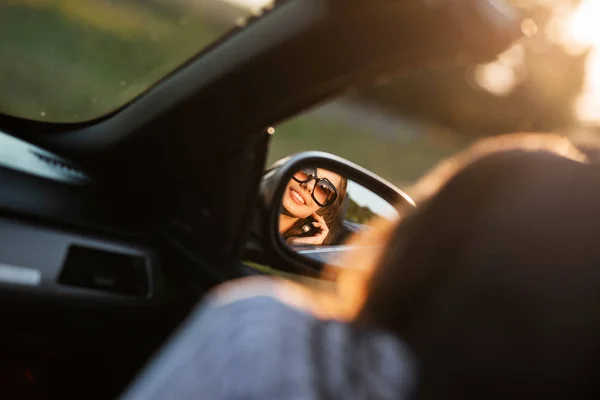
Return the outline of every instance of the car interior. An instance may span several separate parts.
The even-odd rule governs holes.
[[[260,190],[272,127],[310,106],[388,73],[442,59],[452,64],[465,55],[479,59],[492,57],[521,34],[517,19],[482,1],[281,0],[247,19],[131,101],[96,119],[74,122],[50,122],[1,113],[0,118],[0,294],[3,319],[0,346],[0,384],[5,398],[70,398],[106,399],[118,396],[199,299],[215,285],[228,280],[259,273],[241,261],[261,199]],[[276,260],[291,263],[289,254]],[[344,237],[356,228],[346,225]]]

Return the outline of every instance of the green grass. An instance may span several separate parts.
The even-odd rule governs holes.
[[[268,164],[298,151],[319,150],[332,153],[354,162],[375,173],[394,184],[401,187],[416,180],[440,160],[452,154],[457,150],[459,146],[442,146],[428,141],[426,128],[423,132],[424,137],[414,138],[408,138],[400,134],[389,136],[376,135],[370,128],[358,127],[338,119],[329,119],[310,113],[292,119],[276,128],[276,132],[273,136],[268,159]]]
[[[41,4],[35,6],[28,0],[7,3],[0,6],[0,53],[0,112],[35,119],[51,121],[71,122],[95,118],[114,110],[132,99],[223,34],[228,28],[216,26],[199,13],[173,7],[171,12],[165,12],[166,6],[147,1],[51,0],[32,2]]]

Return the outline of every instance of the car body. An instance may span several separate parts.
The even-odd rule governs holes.
[[[436,13],[436,7],[451,7],[426,1],[390,2],[376,1],[288,0],[243,21],[237,28],[168,73],[140,95],[94,119],[72,122],[52,122],[0,114],[0,132],[20,141],[10,152],[15,160],[0,166],[0,290],[4,338],[0,351],[4,369],[24,379],[18,388],[57,397],[114,398],[207,290],[224,281],[258,273],[241,262],[263,173],[272,126],[320,101],[396,69],[427,64],[431,59],[452,58],[465,51],[482,58],[491,57],[515,39],[518,22],[510,17],[471,35],[462,22],[461,12],[484,20],[489,10],[480,2],[461,2],[468,6],[449,19]]]

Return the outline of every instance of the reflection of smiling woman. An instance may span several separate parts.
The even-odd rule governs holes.
[[[304,168],[296,173],[289,182],[283,195],[282,204],[282,212],[279,220],[280,232],[288,244],[299,245],[315,245],[330,244],[334,241],[343,217],[340,212],[346,196],[347,184],[347,179],[333,172],[324,169]]]

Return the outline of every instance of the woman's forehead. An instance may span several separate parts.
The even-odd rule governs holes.
[[[317,170],[317,174],[319,178],[325,178],[332,182],[337,188],[341,182],[342,178],[341,176],[336,173],[326,169],[318,168]]]

